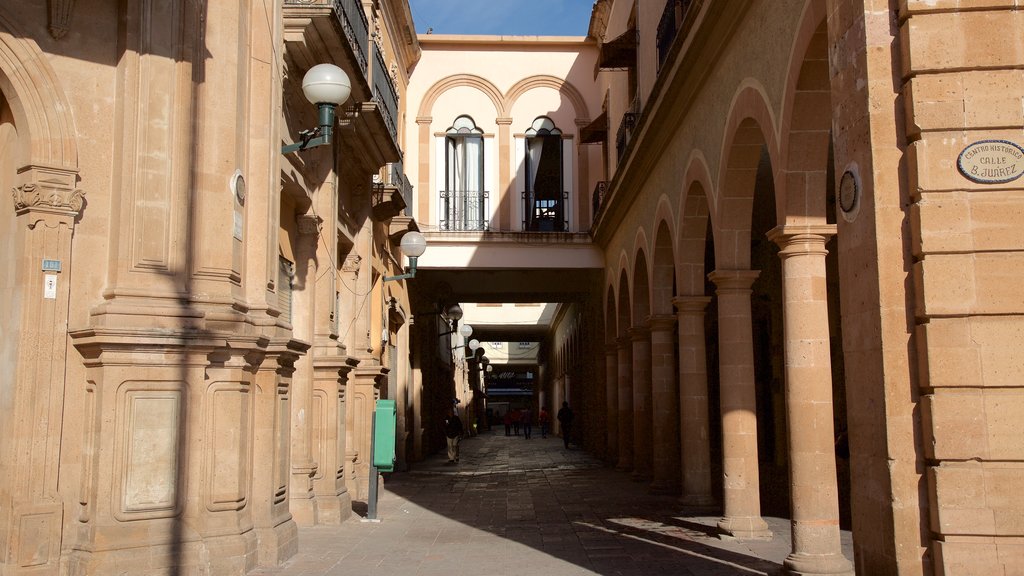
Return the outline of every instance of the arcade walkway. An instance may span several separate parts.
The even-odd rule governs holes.
[[[606,467],[580,450],[565,451],[559,438],[541,439],[536,428],[534,438],[506,437],[499,430],[462,441],[461,465],[447,466],[440,455],[407,472],[391,476],[382,490],[378,511],[381,523],[365,523],[354,517],[340,527],[300,528],[300,553],[280,567],[252,572],[258,576],[385,575],[419,576],[638,575],[716,576],[776,573],[790,548],[789,522],[780,519],[766,518],[776,537],[770,542],[736,542],[709,536],[718,518],[680,509],[674,497],[648,495],[642,483],[632,482],[629,475]],[[843,532],[845,555],[852,557],[848,532]]]

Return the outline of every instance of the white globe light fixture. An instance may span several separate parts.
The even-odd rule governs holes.
[[[403,274],[395,276],[385,276],[384,281],[400,280],[414,278],[416,274],[418,259],[426,250],[426,239],[422,234],[416,231],[409,231],[402,236],[400,243],[401,252],[409,258],[409,265]]]
[[[447,310],[447,314],[448,318],[457,322],[462,319],[464,312],[459,304],[454,304]]]
[[[302,90],[308,101],[318,107],[318,126],[313,129],[300,131],[300,141],[282,148],[282,153],[298,151],[331,143],[335,116],[335,107],[347,101],[351,94],[351,82],[344,70],[337,66],[325,63],[316,65],[309,69],[303,77]]]
[[[473,333],[473,329],[471,325],[467,324],[463,324],[459,328],[459,333],[464,339],[468,339]]]
[[[468,346],[472,352],[476,353],[475,352],[480,346],[480,342],[476,339],[472,339],[468,342]]]

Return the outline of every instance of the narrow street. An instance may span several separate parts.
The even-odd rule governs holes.
[[[654,574],[707,576],[776,573],[790,550],[789,521],[766,517],[775,537],[771,542],[738,542],[713,536],[717,517],[710,511],[682,510],[675,497],[648,495],[643,483],[632,481],[629,474],[607,468],[580,449],[565,450],[559,438],[541,439],[536,429],[530,441],[497,430],[462,441],[461,464],[449,467],[441,454],[407,472],[390,475],[382,490],[378,509],[379,523],[362,522],[356,516],[339,527],[300,528],[300,553],[280,567],[252,572],[260,576],[379,575],[498,576],[567,575],[637,576]],[[844,552],[849,559],[852,550],[848,531],[843,533]]]

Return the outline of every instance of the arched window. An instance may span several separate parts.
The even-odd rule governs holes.
[[[440,229],[448,231],[469,230],[483,230],[487,229],[486,208],[487,193],[484,189],[484,141],[483,134],[471,117],[463,115],[456,118],[452,126],[447,131],[445,137],[445,189],[440,192]]]
[[[524,217],[523,228],[527,231],[564,231],[568,229],[565,207],[569,193],[565,190],[563,174],[562,134],[549,117],[542,117],[537,118],[525,133],[526,141],[526,187],[524,193]]]

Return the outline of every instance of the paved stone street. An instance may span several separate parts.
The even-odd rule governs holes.
[[[383,575],[422,576],[640,575],[659,574],[702,576],[775,573],[790,549],[788,521],[766,518],[776,537],[770,542],[738,542],[711,536],[717,517],[680,508],[675,497],[647,495],[644,484],[631,481],[630,475],[607,468],[581,450],[565,450],[559,438],[541,439],[537,434],[529,441],[497,432],[463,440],[461,464],[447,467],[441,454],[407,472],[391,475],[382,490],[378,508],[379,523],[362,522],[357,515],[340,527],[300,528],[300,553],[280,567],[255,571],[256,576]],[[851,557],[849,534],[844,532],[844,552]]]

